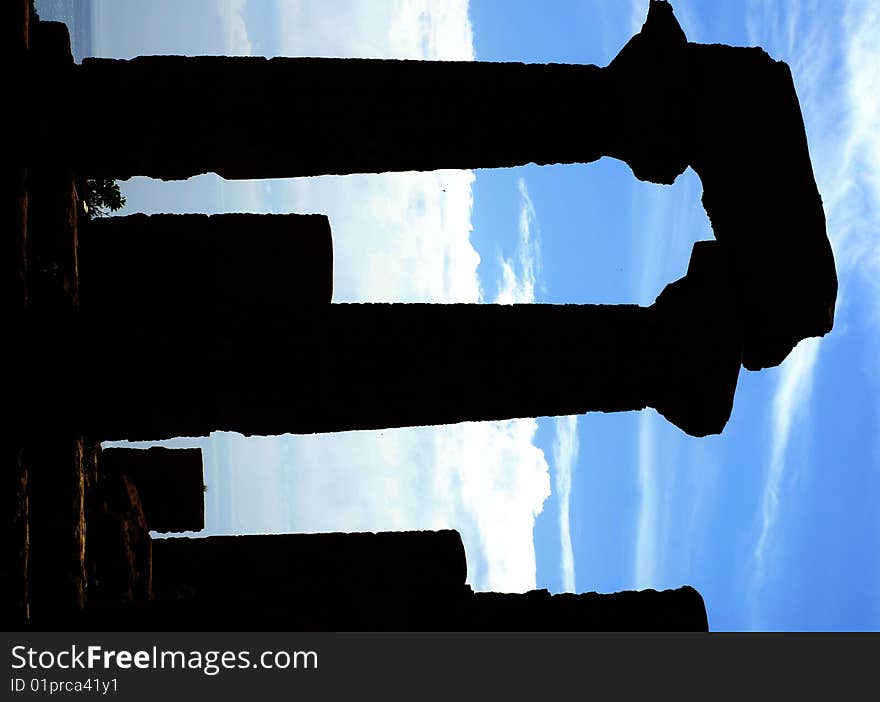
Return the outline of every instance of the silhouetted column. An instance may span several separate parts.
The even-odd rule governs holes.
[[[251,214],[197,215],[139,215],[91,220],[80,234],[80,302],[82,309],[97,317],[126,319],[132,322],[169,316],[185,318],[208,317],[221,324],[236,309],[272,305],[298,306],[329,303],[332,296],[333,258],[331,232],[326,215],[255,215]]]
[[[740,322],[723,254],[718,243],[702,242],[695,247],[687,277],[668,286],[650,308],[627,305],[446,305],[400,304],[329,305],[298,310],[285,307],[225,320],[221,325],[191,323],[176,325],[146,319],[138,328],[85,318],[74,330],[49,332],[72,337],[71,351],[88,390],[75,405],[39,402],[33,409],[46,422],[52,418],[98,439],[148,439],[205,435],[217,429],[256,434],[328,432],[484,420],[654,408],[690,434],[720,433],[732,407],[741,354]],[[40,378],[50,398],[72,392],[68,378],[49,366]],[[37,342],[37,351],[54,348],[59,341]]]
[[[203,601],[236,603],[240,601],[258,602],[263,597],[272,598],[272,607],[286,600],[289,606],[297,606],[297,595],[363,591],[402,591],[413,589],[456,592],[464,587],[468,572],[464,549],[458,532],[449,530],[339,534],[276,534],[261,536],[213,536],[203,539],[153,539],[153,593],[158,600],[173,600],[190,595]]]
[[[257,178],[452,168],[484,168],[536,164],[590,162],[604,155],[625,160],[639,179],[669,184],[690,165],[705,185],[703,201],[717,237],[728,245],[738,275],[735,280],[744,311],[744,366],[754,370],[779,364],[800,339],[825,334],[832,328],[837,282],[821,201],[813,176],[803,122],[790,71],[758,49],[689,44],[668,3],[652,0],[646,23],[606,68],[578,65],[292,58],[140,57],[127,61],[95,59],[75,68],[79,86],[102,86],[101,91],[79,90],[90,98],[73,113],[81,120],[71,156],[84,173],[125,178],[138,174],[174,180],[213,170],[225,178]],[[106,123],[125,123],[130,138],[108,149],[98,149]]]
[[[601,594],[594,592],[579,594],[568,593],[552,595],[545,589],[520,594],[476,593],[470,601],[463,617],[468,629],[479,631],[708,631],[708,618],[702,595],[692,587],[686,586],[673,590],[658,591],[650,589],[639,591],[624,591],[611,594]]]
[[[85,173],[120,178],[140,175],[179,180],[209,171],[227,178],[263,178],[447,168],[511,166],[530,162],[547,163],[597,160],[605,151],[606,80],[597,66],[350,59],[150,56],[127,60],[87,59],[76,69],[79,85],[103,85],[103,91],[91,91],[81,116],[85,142],[102,124],[124,122],[129,137],[111,149],[81,149],[75,160]],[[572,109],[571,98],[588,94],[591,110]]]
[[[551,595],[545,590],[521,594],[475,593],[465,583],[467,575],[464,549],[457,531],[338,534],[303,534],[211,537],[204,539],[162,539],[153,541],[153,580],[155,601],[145,609],[118,612],[123,624],[136,625],[140,615],[169,630],[357,630],[529,631],[708,630],[706,608],[699,592],[687,586],[679,590]]]
[[[170,532],[201,531],[205,526],[204,503],[204,475],[201,449],[173,449],[154,447],[149,449],[108,448],[101,452],[100,457],[105,473],[117,472],[126,474],[137,490],[149,531]]]

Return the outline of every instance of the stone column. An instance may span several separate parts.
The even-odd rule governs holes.
[[[189,592],[203,599],[235,601],[236,596],[251,600],[258,599],[263,592],[270,596],[311,592],[351,590],[404,590],[408,588],[457,590],[465,585],[467,574],[466,558],[460,535],[454,530],[404,532],[288,534],[155,539],[153,545],[153,581],[155,599],[172,601]]]
[[[685,586],[674,590],[657,591],[652,589],[602,594],[594,592],[579,594],[568,593],[552,595],[544,589],[520,594],[477,593],[469,600],[463,616],[464,626],[473,631],[709,631],[707,611],[702,596],[693,587]]]
[[[245,310],[272,305],[294,307],[329,303],[332,295],[333,261],[331,231],[326,215],[254,215],[250,214],[198,215],[140,215],[109,217],[90,221],[80,234],[80,304],[83,311],[104,319],[128,320],[133,324],[158,318],[209,319],[219,324]]]
[[[103,87],[89,93],[89,102],[81,106],[83,139],[108,123],[124,125],[127,138],[111,149],[80,149],[75,156],[80,168],[91,175],[122,178],[141,174],[164,179],[181,179],[211,171],[225,178],[263,178],[447,168],[510,166],[535,161],[541,163],[593,161],[603,154],[605,80],[599,67],[591,66],[347,59],[154,56],[128,60],[86,59],[77,69],[77,82]],[[585,93],[594,109],[586,113],[574,106]]]
[[[362,630],[471,631],[705,631],[709,626],[702,596],[691,587],[662,591],[622,592],[608,595],[595,593],[551,595],[543,590],[521,594],[475,593],[466,584],[467,568],[461,536],[455,531],[402,532],[209,537],[204,539],[162,539],[153,541],[154,601],[146,613],[170,630],[277,630],[358,631]],[[123,621],[139,612],[122,611]]]
[[[701,242],[695,249],[688,275],[667,287],[650,308],[628,305],[464,305],[374,304],[265,309],[217,325],[196,320],[179,324],[145,319],[139,326],[117,325],[86,317],[70,334],[77,338],[71,351],[90,392],[75,404],[38,402],[32,410],[42,418],[73,426],[98,440],[201,436],[218,429],[260,435],[343,431],[607,411],[627,411],[652,407],[694,436],[720,432],[731,410],[741,356],[741,333],[736,301],[728,283],[726,259],[713,242]],[[73,393],[69,380],[47,363],[42,376],[48,398]],[[51,350],[56,344],[46,339],[37,348]]]

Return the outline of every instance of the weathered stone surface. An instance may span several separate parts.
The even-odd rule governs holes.
[[[88,222],[80,234],[79,265],[81,280],[81,307],[95,315],[110,319],[137,320],[174,317],[187,319],[204,318],[220,325],[239,308],[247,310],[268,305],[308,305],[329,303],[332,296],[333,260],[330,221],[324,215],[138,215],[102,218]]]
[[[160,447],[146,449],[108,448],[100,452],[103,474],[109,476],[117,475],[124,476],[135,486],[148,531],[169,532],[202,531],[205,525],[204,502],[204,475],[201,449],[171,449]]]
[[[592,66],[333,59],[140,57],[129,61],[87,60],[77,70],[77,81],[105,87],[82,113],[85,131],[122,114],[138,138],[116,148],[73,154],[74,160],[90,173],[123,178],[138,174],[171,179],[212,171],[228,178],[285,177],[337,173],[513,166],[528,163],[591,162],[606,154],[626,161],[640,179],[669,184],[689,165],[699,174],[705,189],[703,201],[717,238],[729,249],[744,316],[744,365],[751,370],[779,364],[800,339],[826,334],[832,327],[837,282],[821,201],[813,176],[800,109],[788,67],[758,49],[688,43],[666,1],[652,0],[646,24],[605,70]]]

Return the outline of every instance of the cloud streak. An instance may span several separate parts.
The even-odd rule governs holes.
[[[574,470],[577,463],[579,452],[578,421],[577,415],[555,418],[555,433],[553,449],[554,484],[559,502],[559,527],[561,550],[561,562],[560,566],[562,587],[565,592],[576,592],[576,569],[571,534],[571,495]]]
[[[766,573],[766,563],[771,537],[779,519],[782,485],[786,470],[786,454],[796,421],[806,412],[811,394],[819,352],[819,339],[810,339],[800,343],[784,363],[773,401],[770,459],[764,482],[761,504],[761,527],[753,555],[754,563],[753,581],[755,586],[760,584]]]
[[[540,238],[532,232],[537,226],[537,216],[525,180],[520,178],[517,185],[520,198],[518,225],[518,242],[514,259],[500,256],[499,263],[501,271],[501,278],[498,284],[498,291],[495,302],[499,304],[523,304],[536,302],[536,287],[541,270]]]
[[[245,22],[242,16],[247,0],[218,0],[218,12],[225,31],[225,43],[227,48],[226,55],[251,55],[252,48]]]

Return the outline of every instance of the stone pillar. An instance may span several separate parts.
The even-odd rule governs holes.
[[[128,60],[86,59],[77,69],[77,82],[100,86],[81,107],[84,137],[107,124],[125,124],[128,138],[112,149],[83,149],[76,153],[76,163],[88,174],[120,178],[143,175],[166,179],[181,179],[211,171],[225,178],[262,178],[446,168],[510,166],[535,161],[541,163],[592,161],[603,155],[604,81],[600,68],[590,66],[348,59],[232,57],[186,57],[150,56]],[[583,92],[594,109],[586,113],[571,104]]]
[[[479,631],[708,631],[708,618],[702,595],[692,587],[687,586],[672,590],[658,591],[650,589],[639,591],[626,591],[609,594],[590,593],[574,594],[569,593],[552,595],[545,589],[521,594],[477,593],[471,599],[464,615],[470,630]]]
[[[550,595],[546,590],[521,594],[475,593],[465,583],[467,575],[465,554],[458,531],[403,532],[209,537],[205,539],[155,539],[153,547],[154,601],[148,609],[119,612],[123,622],[130,622],[129,617],[146,616],[170,630],[286,630],[347,631],[375,630],[458,631],[706,631],[709,625],[701,594],[689,587],[660,592],[655,591]]]
[[[155,539],[153,545],[153,578],[155,599],[173,600],[186,593],[205,599],[227,599],[239,593],[246,599],[256,599],[265,591],[275,596],[310,591],[372,589],[400,590],[410,588],[458,589],[464,586],[467,575],[467,565],[461,537],[455,530],[401,532],[290,534]]]
[[[330,303],[332,295],[333,259],[330,225],[326,215],[254,215],[250,214],[198,215],[140,215],[109,217],[90,221],[80,234],[80,308],[101,319],[127,319],[132,323],[159,318],[209,319],[218,324],[253,308],[269,306],[298,306]]]
[[[149,530],[163,533],[170,532],[201,531],[205,525],[204,502],[204,475],[201,449],[171,449],[155,447],[148,449],[109,448],[102,451],[100,457],[105,473],[118,473],[127,475],[136,488]]]
[[[250,629],[329,630],[402,630],[429,620],[449,621],[467,590],[465,582],[467,575],[465,553],[459,534],[455,531],[267,535],[210,537],[205,539],[156,539],[153,550],[154,615],[170,629],[230,627]]]
[[[325,432],[581,413],[592,411],[626,411],[653,407],[684,430],[695,435],[721,432],[731,410],[741,356],[740,322],[719,243],[703,242],[696,246],[687,277],[668,286],[650,308],[628,305],[510,305],[343,304],[301,309],[270,309],[215,325],[196,321],[178,325],[147,320],[137,329],[84,318],[71,333],[79,336],[71,351],[90,392],[75,405],[40,402],[34,409],[45,422],[53,415],[65,426],[71,424],[98,440],[202,436],[218,429],[258,435]],[[70,393],[69,381],[46,363],[47,396]],[[39,349],[53,349],[53,341],[43,341]]]

